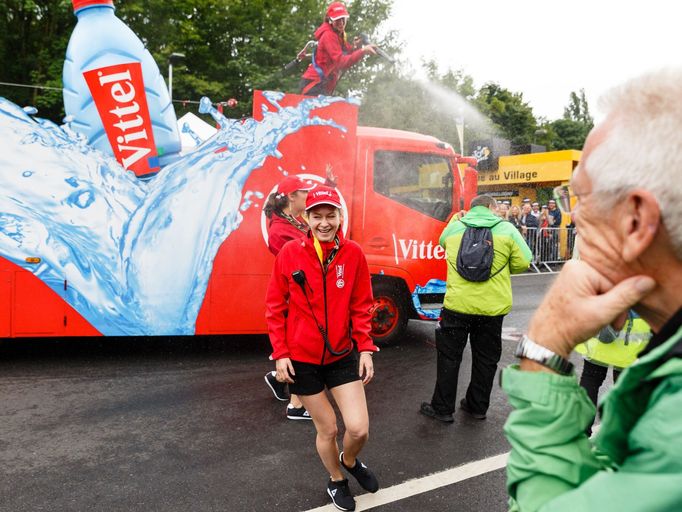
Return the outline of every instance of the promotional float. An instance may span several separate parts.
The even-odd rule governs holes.
[[[267,248],[267,223],[261,206],[287,174],[323,183],[326,168],[331,165],[344,206],[344,232],[362,246],[369,263],[374,294],[373,333],[378,342],[390,343],[401,335],[409,318],[436,319],[440,310],[427,304],[441,302],[446,268],[438,237],[453,213],[467,206],[476,189],[475,160],[459,157],[449,145],[429,136],[394,130],[357,126],[358,104],[336,97],[310,97],[255,91],[253,118],[231,121],[215,110],[205,97],[199,111],[212,116],[221,129],[183,155],[174,111],[157,67],[150,65],[141,44],[128,51],[96,49],[93,59],[75,55],[82,42],[68,49],[64,77],[67,118],[62,126],[32,116],[32,112],[0,98],[0,310],[0,338],[35,337],[218,335],[266,332],[264,297],[274,258]],[[72,0],[80,23],[122,23],[114,16],[112,1]],[[131,33],[124,24],[121,30],[129,46]],[[107,44],[116,46],[121,40],[107,35]]]

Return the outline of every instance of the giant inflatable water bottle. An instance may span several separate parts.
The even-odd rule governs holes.
[[[63,72],[63,91],[66,115],[73,117],[72,128],[86,136],[90,145],[106,153],[113,154],[125,169],[133,171],[138,177],[147,177],[156,173],[160,168],[176,159],[181,148],[175,113],[165,83],[157,65],[138,37],[114,13],[113,0],[71,0],[78,21],[69,42]]]

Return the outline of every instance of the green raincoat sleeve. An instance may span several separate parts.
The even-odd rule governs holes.
[[[505,432],[512,448],[507,468],[508,477],[507,484],[512,510],[553,512],[593,510],[604,511],[662,511],[682,510],[682,363],[678,360],[667,363],[668,371],[657,371],[658,377],[632,368],[622,375],[617,386],[605,400],[605,419],[597,439],[597,445],[606,449],[599,452],[584,433],[596,410],[574,376],[562,376],[548,373],[520,371],[516,365],[503,372],[502,385],[514,409],[505,425]],[[646,395],[636,396],[643,380],[648,382]],[[634,398],[630,403],[627,396]]]

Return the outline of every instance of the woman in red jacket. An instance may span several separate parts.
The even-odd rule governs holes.
[[[309,231],[309,227],[303,216],[308,191],[315,187],[314,183],[304,181],[296,176],[287,176],[278,186],[276,191],[269,196],[263,208],[266,216],[269,220],[268,231],[268,248],[276,256],[284,245],[289,240],[304,238]]]
[[[316,444],[319,456],[330,475],[327,491],[335,506],[342,510],[355,510],[355,502],[342,471],[342,467],[356,478],[361,487],[370,492],[377,492],[379,485],[376,476],[356,457],[368,439],[369,423],[364,386],[370,382],[374,373],[372,355],[377,349],[370,336],[370,311],[373,301],[367,261],[358,244],[344,239],[341,229],[341,205],[339,196],[331,187],[319,186],[308,193],[306,205],[311,232],[305,239],[288,242],[277,256],[266,297],[266,317],[279,381],[288,383],[292,392],[298,394],[311,415],[317,431]],[[345,429],[343,449],[340,453],[337,444],[337,417],[324,389],[329,389],[341,413]],[[354,343],[359,353],[359,361],[354,350]]]
[[[276,256],[288,240],[304,239],[309,231],[309,226],[303,217],[308,191],[315,187],[313,183],[304,181],[296,176],[287,176],[278,186],[276,191],[269,196],[264,207],[264,213],[269,220],[268,233],[268,248]],[[286,411],[287,420],[310,420],[311,418],[297,395],[287,393],[286,383],[276,381],[276,371],[266,373],[264,380],[279,401],[289,401]]]
[[[316,31],[314,36],[318,43],[313,53],[312,62],[303,74],[300,86],[300,93],[311,96],[324,95],[332,95],[342,72],[361,60],[365,54],[377,55],[375,45],[360,46],[361,42],[356,38],[354,47],[350,45],[346,38],[345,28],[349,17],[346,7],[340,2],[333,2],[327,9],[324,22]]]

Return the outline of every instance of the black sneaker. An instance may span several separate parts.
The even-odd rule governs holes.
[[[454,423],[454,418],[452,414],[443,414],[439,413],[434,409],[430,403],[426,402],[422,402],[419,412],[424,415],[438,420],[444,423]]]
[[[377,492],[379,488],[378,480],[371,470],[368,469],[366,465],[356,458],[355,466],[351,468],[345,465],[343,458],[343,452],[340,452],[339,459],[341,464],[350,474],[354,476],[362,488],[371,493]]]
[[[350,491],[348,484],[348,480],[344,479],[340,481],[334,481],[330,479],[327,488],[327,492],[336,508],[345,511],[355,511],[355,501]]]
[[[265,382],[273,393],[276,399],[282,401],[287,401],[290,399],[290,395],[286,388],[287,387],[286,383],[281,383],[277,381],[275,376],[276,372],[268,372],[264,377]]]
[[[467,400],[466,402],[466,398],[462,398],[460,402],[460,409],[472,417],[479,420],[485,420],[486,418],[486,414],[484,413],[477,413],[472,410],[469,406]]]
[[[294,407],[292,404],[288,404],[286,412],[287,418],[291,420],[312,420],[312,418],[307,410],[303,406],[299,408]]]

